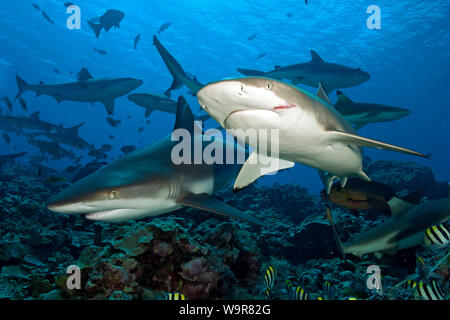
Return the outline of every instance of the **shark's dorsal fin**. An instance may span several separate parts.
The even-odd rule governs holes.
[[[89,73],[88,69],[87,69],[83,67],[77,74],[78,81],[83,82],[93,78],[91,74]]]
[[[310,62],[319,63],[323,63],[324,61],[318,54],[316,51],[312,50],[310,50],[312,58]]]
[[[85,122],[83,122],[79,124],[69,128],[68,129],[72,134],[77,135],[78,135],[79,129],[79,128],[85,124]]]
[[[332,103],[322,83],[323,82],[319,82],[319,86],[318,91],[317,90],[316,96],[325,101],[329,104],[333,104]]]
[[[40,115],[40,111],[37,111],[35,112],[31,114],[30,113],[30,118],[35,119],[39,119]]]
[[[177,102],[177,107],[176,120],[174,128],[174,131],[178,129],[183,129],[188,130],[192,135],[195,131],[194,130],[194,126],[196,125],[194,122],[194,117],[191,110],[184,97],[180,96]],[[202,132],[201,130],[198,132]]]
[[[336,92],[338,100],[337,103],[353,103],[353,101],[341,91],[339,90],[336,91]]]

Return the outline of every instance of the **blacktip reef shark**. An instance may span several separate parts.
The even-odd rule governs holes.
[[[36,85],[31,85],[27,83],[17,75],[16,78],[19,92],[16,97],[17,100],[24,92],[30,90],[35,92],[37,96],[44,95],[52,96],[59,104],[64,100],[80,102],[89,102],[93,103],[98,102],[102,103],[105,107],[108,114],[112,115],[114,111],[115,99],[129,93],[143,84],[142,80],[131,78],[105,79],[94,79],[84,67],[78,74],[78,81],[74,82],[52,85],[47,85],[43,83]]]
[[[370,75],[359,68],[351,68],[338,64],[326,62],[313,50],[310,50],[312,58],[309,62],[296,64],[282,67],[280,66],[275,66],[274,70],[265,72],[254,70],[238,68],[237,71],[246,76],[266,77],[281,80],[287,79],[291,81],[293,85],[301,84],[317,88],[321,81],[326,92],[330,92],[334,89],[339,88],[346,88],[356,86],[370,79]]]
[[[159,111],[168,113],[172,114],[176,114],[177,110],[177,102],[166,96],[157,94],[136,93],[128,96],[128,99],[136,104],[145,108],[145,117],[147,118],[155,111]],[[207,115],[199,116],[197,117],[194,115],[195,120],[205,121],[211,118]]]
[[[148,146],[130,153],[90,175],[80,180],[53,198],[47,205],[50,210],[66,214],[85,214],[87,219],[99,221],[116,222],[159,215],[177,210],[183,207],[192,207],[262,225],[260,221],[220,201],[212,196],[214,192],[227,186],[236,175],[239,169],[239,164],[229,164],[174,164],[171,158],[172,148],[180,142],[171,140],[171,135]],[[195,127],[193,116],[184,98],[180,97],[178,101],[177,116],[174,130],[179,129],[189,130],[193,139],[204,140],[200,129]],[[227,147],[238,148],[244,148],[236,144]],[[226,147],[228,142],[223,142]]]
[[[166,49],[161,43],[156,36],[153,36],[153,43],[156,47],[160,55],[173,78],[173,81],[169,89],[165,91],[164,95],[170,97],[171,91],[176,90],[182,88],[185,84],[189,89],[194,96],[204,85],[197,80],[195,76],[191,76],[186,73],[178,62]]]
[[[341,244],[333,227],[334,233],[340,251],[342,255],[351,254],[361,257],[366,254],[374,253],[379,257],[383,254],[394,254],[396,251],[416,246],[423,245],[425,236],[425,230],[431,227],[445,222],[450,219],[450,197],[445,198],[423,203],[416,205],[400,200],[396,203],[391,205],[392,217],[388,220],[367,231],[366,231],[355,237],[355,239],[343,244]]]
[[[369,123],[392,121],[397,120],[410,114],[411,110],[386,105],[370,103],[353,102],[351,99],[339,90],[336,91],[338,99],[334,106],[334,108],[342,114],[347,121],[354,125],[356,130],[357,130]]]
[[[267,152],[258,152],[258,141],[248,143],[257,150],[252,153],[244,164],[234,184],[234,189],[239,190],[249,185],[261,176],[294,166],[295,161],[318,169],[327,173],[325,186],[328,194],[334,179],[340,178],[342,186],[346,185],[347,177],[354,176],[370,182],[370,178],[363,172],[361,147],[371,147],[399,152],[424,157],[426,156],[414,151],[357,135],[356,131],[332,105],[321,84],[316,96],[304,90],[274,79],[253,77],[222,80],[208,84],[198,92],[197,97],[201,107],[225,129],[262,130],[273,129],[278,130],[279,138],[274,145],[279,154],[277,158],[270,158],[269,154],[274,147],[267,145]]]

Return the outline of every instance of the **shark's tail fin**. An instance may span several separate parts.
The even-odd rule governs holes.
[[[16,75],[16,80],[18,88],[18,94],[17,94],[15,99],[17,100],[24,92],[28,90],[28,83],[23,80],[19,75]]]
[[[96,36],[96,38],[99,38],[101,32],[102,26],[101,24],[97,24],[93,22],[88,20],[88,24],[94,32]]]
[[[236,70],[240,73],[246,76],[264,76],[265,74],[266,73],[261,71],[249,69],[237,68]]]
[[[336,229],[335,225],[333,221],[331,211],[329,206],[327,203],[326,208],[326,215],[331,227],[333,232],[333,236],[337,246],[338,251],[343,260],[346,261],[346,259],[344,249],[342,243],[339,238]]]

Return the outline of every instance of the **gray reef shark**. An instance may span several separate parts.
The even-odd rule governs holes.
[[[392,121],[397,120],[410,114],[412,112],[406,109],[384,105],[371,103],[364,103],[354,102],[339,90],[336,92],[338,99],[334,107],[338,111],[342,114],[347,121],[354,125],[357,130],[369,123]]]
[[[168,97],[163,95],[153,94],[135,93],[137,94],[132,94],[128,96],[128,99],[136,104],[145,108],[145,118],[149,117],[153,111],[160,111],[172,114],[176,114],[177,110],[177,102]],[[208,120],[210,118],[208,115],[198,116],[198,117],[194,115],[195,120],[204,121]]]
[[[356,86],[370,79],[370,75],[359,68],[352,68],[333,63],[326,62],[313,50],[311,50],[312,61],[282,67],[276,66],[274,70],[265,72],[254,70],[238,68],[237,71],[246,76],[266,77],[281,80],[286,79],[291,81],[294,85],[301,84],[317,88],[321,81],[326,92],[330,92],[334,89],[339,88],[346,88]]]
[[[36,93],[37,96],[44,95],[52,96],[59,104],[64,100],[80,102],[92,102],[90,103],[100,102],[105,106],[106,110],[109,115],[113,114],[114,110],[115,99],[129,93],[143,84],[142,80],[130,78],[106,79],[93,79],[85,68],[79,74],[79,81],[61,84],[51,85],[47,85],[42,83],[37,85],[30,85],[18,76],[16,78],[19,91],[16,98],[20,97],[24,92],[30,90]]]
[[[17,116],[5,115],[0,115],[0,128],[5,128],[5,132],[8,127],[12,129],[16,129],[12,131],[18,134],[23,133],[22,129],[39,130],[47,131],[48,132],[53,131],[55,132],[61,130],[71,130],[71,128],[64,128],[47,122],[40,119],[40,112],[36,111],[28,117]],[[79,125],[72,128],[75,131]]]
[[[185,207],[192,207],[262,225],[260,221],[238,210],[215,198],[212,194],[228,185],[236,175],[240,166],[236,164],[190,164],[186,163],[176,164],[172,161],[173,148],[180,142],[174,141],[169,136],[148,146],[130,153],[77,182],[53,198],[47,205],[50,210],[66,214],[85,214],[87,219],[101,221],[114,222],[160,215]],[[192,138],[189,145],[195,146],[195,140],[203,142],[203,135],[201,129],[196,127],[193,116],[184,98],[180,97],[178,101],[177,116],[174,130],[183,129],[190,133]],[[243,148],[238,145],[230,145],[224,140],[224,145],[233,148]]]
[[[197,97],[201,107],[225,129],[261,130],[278,130],[278,139],[261,152],[258,144],[261,140],[258,136],[256,141],[248,141],[246,136],[244,141],[256,149],[245,162],[234,184],[234,190],[242,189],[252,183],[261,176],[294,166],[295,161],[326,172],[326,189],[328,194],[334,179],[339,178],[344,187],[348,177],[353,176],[370,182],[370,178],[363,172],[361,147],[371,147],[427,157],[417,152],[357,135],[356,131],[332,105],[321,84],[316,96],[306,91],[283,82],[267,78],[249,77],[218,81],[207,85],[198,92]],[[273,149],[277,154],[271,158]],[[242,137],[236,136],[242,141]]]
[[[0,168],[2,168],[3,164],[7,162],[14,161],[14,160],[27,154],[27,152],[24,152],[20,153],[5,155],[0,155]]]
[[[189,89],[194,96],[204,85],[197,80],[195,76],[191,76],[186,73],[178,62],[166,49],[160,42],[155,35],[153,38],[153,43],[156,47],[160,55],[173,78],[173,81],[169,89],[166,90],[164,94],[169,97],[172,90],[176,90],[182,88],[185,84]]]
[[[425,230],[431,227],[445,222],[450,219],[450,197],[445,198],[415,205],[410,203],[403,203],[399,208],[401,209],[391,208],[392,213],[392,217],[386,221],[369,230],[362,233],[349,242],[342,244],[338,243],[340,249],[343,254],[352,254],[360,257],[365,254],[376,253],[377,255],[386,253],[393,254],[399,250],[421,245],[424,243]]]

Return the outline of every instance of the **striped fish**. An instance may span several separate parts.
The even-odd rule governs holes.
[[[308,300],[308,296],[307,294],[301,286],[298,286],[295,290],[294,296],[295,300]]]
[[[287,289],[288,293],[292,292],[293,288],[293,287],[292,283],[289,279],[285,281],[286,287],[286,291]]]
[[[265,299],[267,300],[271,300],[271,289],[269,288],[267,288],[264,292]]]
[[[183,294],[179,293],[168,293],[167,295],[167,299],[165,300],[187,300],[187,299]]]
[[[411,280],[407,280],[404,284],[404,288],[405,287],[408,289],[414,289],[416,287],[417,283],[414,281],[410,279]]]
[[[323,285],[323,289],[325,293],[325,295],[329,298],[331,297],[333,293],[332,290],[331,283],[328,281],[324,281]]]
[[[444,296],[445,296],[439,283],[435,281],[431,281],[430,285],[423,282],[425,281],[419,281],[415,287],[414,294],[417,299],[422,300],[444,300]]]
[[[272,289],[273,287],[276,275],[276,271],[274,267],[271,264],[265,272],[264,281],[266,288]]]
[[[449,227],[444,225],[445,224],[439,224],[426,229],[424,237],[424,242],[425,246],[431,246],[433,245],[444,246],[450,243],[450,232]]]

